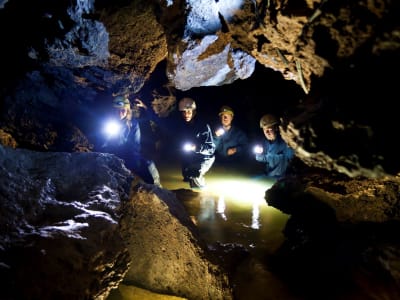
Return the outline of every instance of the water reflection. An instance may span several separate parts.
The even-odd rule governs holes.
[[[260,213],[259,211],[259,207],[257,203],[255,202],[253,202],[252,219],[252,223],[251,228],[255,229],[259,229],[260,225],[259,218]]]
[[[251,254],[251,259],[239,267],[238,273],[235,277],[235,291],[237,300],[246,299],[260,300],[265,299],[265,289],[269,291],[268,295],[269,299],[275,299],[282,298],[284,288],[279,280],[272,275],[262,261],[265,256],[274,252],[283,242],[282,230],[286,223],[288,216],[272,207],[268,206],[264,198],[265,192],[275,183],[264,178],[253,177],[241,172],[228,172],[224,169],[214,168],[207,174],[206,179],[207,187],[200,191],[187,192],[190,188],[187,182],[183,182],[180,175],[179,164],[174,166],[158,164],[161,177],[161,182],[164,188],[175,191],[178,199],[182,201],[193,221],[197,226],[202,237],[208,244],[221,243],[229,243],[243,245]],[[129,296],[115,290],[107,300],[125,300],[138,299],[142,300],[155,299],[155,295],[138,297],[137,287],[129,287],[135,289]]]
[[[260,229],[263,224],[262,217],[267,217],[261,215],[261,208],[266,209],[267,204],[264,199],[265,191],[271,187],[274,182],[264,178],[257,177],[257,178],[246,176],[240,173],[227,175],[214,172],[213,176],[208,179],[208,184],[206,189],[200,192],[200,208],[198,221],[201,223],[205,220],[212,220],[218,215],[221,220],[234,223],[239,222],[241,226],[256,230]],[[242,220],[244,217],[248,217],[248,220]],[[209,227],[209,224],[202,224]]]
[[[238,272],[235,276],[235,291],[237,300],[246,299],[265,299],[265,288],[270,291],[269,296],[273,299],[281,298],[283,288],[282,283],[271,274],[264,262],[265,255],[274,253],[281,245],[284,239],[282,231],[289,216],[273,208],[268,206],[264,198],[266,192],[275,182],[265,178],[252,176],[243,172],[233,172],[217,168],[213,168],[206,177],[207,187],[201,191],[195,190],[191,193],[186,192],[190,189],[187,183],[180,180],[178,176],[173,176],[173,172],[169,172],[162,180],[163,186],[176,192],[177,196],[184,204],[192,219],[196,224],[203,239],[210,245],[217,243],[242,245],[250,254],[250,259],[241,265]]]
[[[222,217],[222,219],[226,221],[227,219],[227,218],[225,214],[225,210],[226,206],[225,203],[224,196],[219,196],[218,201],[217,209],[217,213]]]
[[[268,206],[264,198],[266,192],[275,182],[262,177],[256,177],[244,172],[214,167],[206,176],[207,187],[202,190],[193,190],[193,193],[187,193],[190,188],[187,182],[183,182],[179,176],[179,168],[173,169],[169,166],[168,171],[161,166],[160,169],[163,175],[161,179],[163,186],[168,189],[176,192],[178,197],[184,204],[203,237],[208,243],[231,243],[240,244],[253,251],[272,251],[283,241],[282,229],[287,220],[288,216],[277,210]]]
[[[215,205],[214,198],[210,196],[205,195],[202,197],[200,197],[200,210],[199,214],[198,219],[201,222],[211,222],[215,220]]]

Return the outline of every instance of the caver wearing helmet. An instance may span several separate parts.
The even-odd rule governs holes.
[[[224,114],[228,114],[232,115],[232,117],[234,116],[234,112],[232,108],[228,106],[225,105],[220,108],[219,116],[223,115]]]
[[[267,127],[271,127],[275,125],[279,124],[279,119],[275,116],[271,114],[266,114],[262,116],[260,120],[260,128]]]
[[[133,122],[132,121],[132,111],[130,102],[128,98],[129,97],[119,96],[118,96],[113,99],[113,106],[117,111],[118,115],[119,113],[120,120],[123,120],[129,123]]]
[[[260,128],[262,129],[265,136],[268,140],[273,141],[278,137],[279,133],[279,129],[278,124],[279,126],[279,119],[274,115],[270,114],[266,114],[261,117],[260,122]]]
[[[196,105],[195,101],[191,98],[187,97],[183,98],[182,98],[179,103],[179,110],[181,113],[185,122],[192,122],[196,114]]]
[[[219,122],[222,127],[220,127],[215,131],[214,136],[214,142],[216,146],[216,162],[231,167],[236,167],[236,166],[240,168],[245,159],[247,155],[248,143],[248,139],[246,133],[240,128],[233,124],[234,114],[234,110],[230,107],[225,105],[220,108],[219,115]]]
[[[141,130],[137,119],[132,116],[132,107],[128,96],[118,96],[113,99],[112,105],[119,116],[118,125],[118,131],[115,135],[108,137],[103,146],[103,151],[105,152],[112,153],[123,159],[127,168],[140,177],[144,182],[161,186],[160,181],[160,176],[154,162],[143,155],[141,148]]]
[[[265,139],[261,147],[259,147],[255,150],[256,156],[255,155],[256,160],[265,164],[265,175],[270,178],[275,178],[277,179],[283,177],[285,174],[290,162],[294,155],[294,151],[288,146],[282,138],[280,134],[278,126],[279,124],[279,119],[275,116],[271,114],[265,114],[260,120],[260,126],[262,129],[265,136]]]
[[[184,181],[188,181],[191,188],[203,188],[205,185],[205,175],[211,167],[215,160],[214,152],[215,150],[215,145],[213,139],[212,132],[208,123],[201,119],[196,114],[196,103],[192,98],[184,97],[179,102],[178,108],[181,114],[181,118],[174,130],[172,139],[175,146],[174,148],[181,153],[181,170]]]

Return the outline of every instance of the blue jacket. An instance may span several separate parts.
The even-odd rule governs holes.
[[[293,149],[288,146],[279,134],[274,141],[270,141],[266,139],[263,144],[263,152],[260,154],[257,153],[255,157],[257,161],[265,163],[265,172],[268,177],[279,179],[285,175],[290,162],[294,155]]]
[[[230,160],[238,157],[242,158],[247,154],[248,148],[248,140],[247,136],[244,131],[237,127],[232,125],[229,131],[225,131],[225,133],[218,137],[214,135],[214,140],[216,147],[216,154],[224,160]],[[236,148],[238,152],[231,156],[226,155],[229,148]]]
[[[124,119],[119,121],[121,127],[118,135],[114,137],[108,139],[103,146],[107,152],[112,153],[116,155],[124,160],[128,168],[137,169],[138,167],[139,159],[141,159],[141,133],[138,121],[134,117],[131,122]]]

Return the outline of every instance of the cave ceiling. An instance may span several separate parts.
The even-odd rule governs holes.
[[[386,133],[396,127],[396,116],[393,108],[396,80],[388,70],[396,70],[399,63],[400,34],[398,2],[388,0],[374,1],[362,0],[357,2],[320,0],[314,1],[219,0],[155,1],[24,1],[10,0],[0,2],[1,68],[1,139],[3,144],[41,150],[70,151],[90,151],[92,142],[81,124],[91,116],[93,107],[102,108],[114,95],[130,93],[140,94],[145,86],[153,80],[158,67],[163,64],[166,81],[157,83],[165,90],[152,92],[152,101],[159,115],[166,115],[174,105],[176,93],[190,92],[201,87],[226,87],[253,78],[259,66],[278,75],[282,81],[297,86],[301,94],[279,99],[283,121],[281,129],[284,138],[296,151],[296,156],[307,165],[343,173],[352,177],[359,176],[374,177],[399,174],[400,166],[395,151],[395,143]],[[275,83],[266,77],[262,85],[255,88],[258,94],[267,96]],[[265,110],[268,106],[268,100],[262,103],[256,98],[256,107]]]

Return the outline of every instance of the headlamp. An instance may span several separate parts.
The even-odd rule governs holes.
[[[216,135],[219,136],[223,135],[225,132],[223,128],[218,128],[216,131]]]
[[[183,150],[186,152],[195,151],[196,147],[194,144],[190,143],[185,143],[183,146]]]
[[[118,121],[114,120],[108,120],[105,124],[103,128],[103,131],[105,135],[107,135],[108,138],[119,136],[118,135],[121,129],[121,125]]]
[[[263,151],[263,147],[259,145],[256,145],[255,147],[254,145],[253,152],[257,154],[261,154]]]

